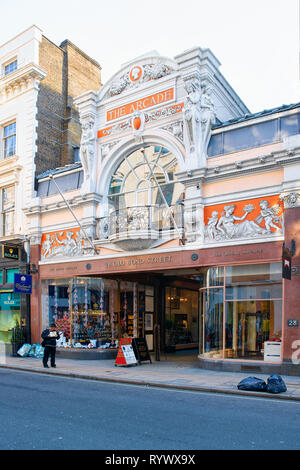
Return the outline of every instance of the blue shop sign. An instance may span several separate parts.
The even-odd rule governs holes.
[[[23,274],[15,273],[14,276],[14,292],[16,293],[20,293],[31,294],[32,292],[32,276]]]

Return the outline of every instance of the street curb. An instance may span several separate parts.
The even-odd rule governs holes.
[[[8,369],[50,375],[54,375],[64,377],[77,378],[87,380],[100,381],[110,383],[119,383],[124,384],[167,389],[182,390],[198,392],[203,392],[221,394],[245,396],[264,398],[277,399],[293,401],[300,401],[300,397],[277,394],[272,394],[265,392],[256,392],[237,390],[230,390],[221,388],[197,386],[190,386],[169,384],[165,383],[165,384],[147,381],[143,381],[115,378],[99,377],[69,372],[71,373],[60,372],[55,369],[50,371],[41,369],[34,369],[21,367],[11,366],[0,364],[0,368],[4,368]]]

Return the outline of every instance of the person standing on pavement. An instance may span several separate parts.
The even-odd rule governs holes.
[[[58,332],[54,323],[52,323],[49,328],[44,330],[41,335],[42,339],[43,339],[42,344],[44,348],[43,365],[45,368],[49,368],[48,363],[49,355],[50,357],[50,361],[51,367],[56,367],[55,361],[56,349],[56,342],[59,338],[60,336]]]

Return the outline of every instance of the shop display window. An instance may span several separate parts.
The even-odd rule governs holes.
[[[19,273],[19,270],[17,269],[7,269],[6,274],[6,282],[9,283],[14,283],[14,275],[15,273]]]
[[[200,356],[210,358],[241,359],[264,360],[264,343],[270,341],[281,342],[282,332],[282,292],[281,263],[270,263],[266,264],[237,266],[227,266],[223,268],[224,277],[222,281],[220,268],[209,268],[202,271],[200,279],[207,280],[201,284],[207,287],[200,289]],[[224,283],[222,288],[214,286]],[[209,280],[215,275],[216,281]]]
[[[118,312],[115,315],[114,294],[118,287],[115,281],[92,278],[75,278],[71,279],[43,281],[42,292],[43,318],[43,328],[46,328],[50,323],[54,322],[62,335],[60,339],[60,346],[69,347],[99,347],[106,348],[115,347],[116,328],[116,324],[118,320]]]
[[[51,323],[55,323],[62,335],[59,341],[59,346],[65,347],[86,348],[115,348],[118,344],[119,339],[123,337],[140,337],[144,336],[145,309],[149,302],[147,292],[153,287],[140,285],[136,282],[130,282],[96,278],[74,278],[66,279],[47,280],[42,282],[42,312],[43,330]]]
[[[12,329],[20,327],[20,295],[16,293],[10,292],[12,293],[0,293],[0,342],[10,343],[12,339]]]

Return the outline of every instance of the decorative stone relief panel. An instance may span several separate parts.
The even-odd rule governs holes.
[[[134,66],[127,72],[115,81],[111,86],[108,93],[111,96],[119,95],[120,94],[127,89],[136,88],[142,84],[147,82],[151,80],[156,80],[165,76],[169,75],[172,71],[167,65],[158,60],[158,61],[152,64]]]
[[[94,254],[94,251],[79,228],[75,229],[71,229],[62,231],[54,232],[47,233],[42,235],[41,244],[41,259],[43,260],[52,258],[63,257],[77,256],[84,255],[90,255]]]
[[[150,112],[143,112],[145,125],[162,119],[170,117],[176,114],[181,112],[183,108],[183,103],[178,104],[170,106],[166,106],[158,110]],[[123,121],[119,123],[109,127],[102,129],[98,130],[97,136],[99,140],[100,138],[117,135],[132,130],[133,116],[131,116]],[[183,140],[182,120],[171,123],[166,127],[176,136]]]
[[[269,237],[274,235],[283,233],[283,214],[284,210],[282,202],[278,196],[273,196],[260,199],[254,199],[246,201],[238,201],[233,203],[211,206],[204,208],[205,242],[209,243],[247,238],[254,238]]]

